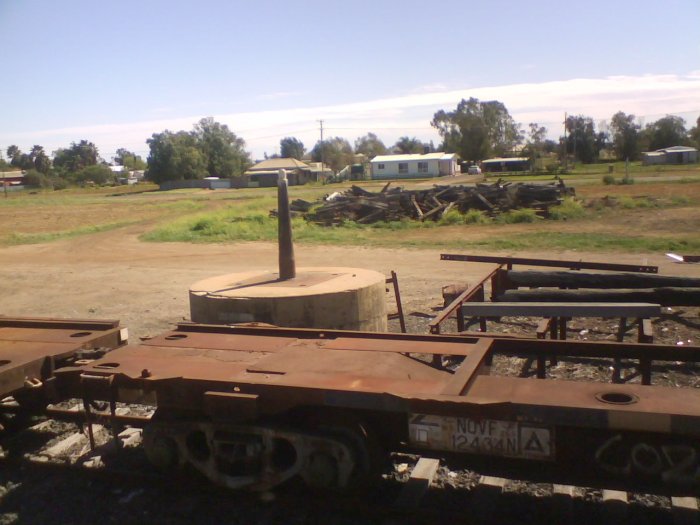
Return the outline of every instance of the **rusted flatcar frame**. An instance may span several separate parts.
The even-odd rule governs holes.
[[[493,352],[533,354],[537,353],[566,355],[574,357],[604,357],[639,358],[647,355],[654,360],[700,362],[700,347],[635,343],[612,343],[608,341],[572,341],[527,339],[504,336],[498,337],[491,333],[489,338],[494,340]],[[436,335],[426,334],[406,334],[318,329],[312,328],[297,328],[201,324],[185,322],[180,322],[173,331],[165,334],[187,333],[234,334],[279,337],[291,337],[297,339],[318,339],[323,340],[341,338],[391,341],[396,344],[385,345],[380,351],[404,353],[407,351],[401,348],[401,343],[405,341],[461,343],[472,346],[485,337],[478,332],[469,335],[449,334]],[[455,355],[463,355],[457,347]]]
[[[463,303],[473,301],[483,301],[485,298],[485,286],[489,280],[494,288],[494,281],[502,272],[503,266],[499,265],[477,283],[466,290],[457,297],[434,318],[429,324],[429,330],[431,334],[440,334],[441,330],[440,326],[452,315],[456,316],[458,333],[465,330],[464,320],[460,310]],[[486,331],[485,321],[481,319],[480,324],[482,331]]]
[[[642,265],[633,265],[613,263],[606,263],[579,261],[539,259],[535,258],[502,257],[492,256],[450,254],[441,254],[441,260],[470,262],[493,263],[505,265],[511,270],[513,265],[520,265],[567,268],[573,270],[581,270],[585,269],[647,273],[658,273],[658,266]]]
[[[465,332],[466,325],[462,313],[461,308],[464,303],[472,301],[476,302],[483,301],[485,297],[484,290],[488,280],[491,284],[491,302],[508,290],[518,287],[508,279],[508,269],[512,269],[512,264],[501,264],[493,270],[480,281],[459,296],[436,316],[429,324],[429,332],[437,335],[441,333],[440,325],[446,321],[451,315],[455,315],[457,323],[457,329],[459,333]],[[550,318],[547,323],[537,327],[536,336],[543,339],[548,331],[551,338],[566,339],[567,322],[569,318],[564,317]],[[639,328],[638,333],[638,342],[653,343],[653,333],[649,319],[638,318],[636,322]],[[626,324],[627,320],[624,316],[620,320],[620,326],[618,332],[618,340],[622,341],[627,328]],[[486,317],[479,317],[480,332],[487,332]],[[509,258],[489,257],[483,257],[487,259],[502,260]],[[471,258],[476,256],[465,256]],[[551,361],[555,364],[556,360]]]
[[[499,353],[536,359],[537,365],[537,377],[542,378],[546,377],[546,363],[549,358],[554,364],[558,358],[601,358],[624,359],[637,361],[643,385],[651,385],[652,365],[654,361],[673,361],[693,363],[700,363],[700,346],[686,346],[662,345],[646,343],[613,343],[606,341],[572,341],[552,339],[535,339],[507,336],[500,337],[494,333],[483,334],[476,332],[466,335],[429,335],[399,334],[310,329],[253,327],[245,326],[202,325],[190,323],[181,323],[176,326],[178,332],[223,333],[267,336],[273,335],[303,339],[334,339],[339,337],[357,339],[378,339],[388,342],[380,351],[403,353],[407,352],[401,343],[413,341],[460,343],[467,345],[475,345],[487,335],[489,340],[494,341],[486,358],[488,364],[493,354]],[[445,354],[427,351],[435,357],[434,364]],[[461,350],[450,355],[465,355]]]
[[[51,379],[55,368],[62,361],[75,356],[79,351],[100,348],[112,349],[127,343],[128,337],[126,329],[119,327],[119,321],[111,320],[92,320],[21,317],[16,318],[0,316],[0,398],[25,389],[29,390],[42,388],[45,382]]]
[[[407,443],[410,448],[533,459],[568,462],[575,461],[580,433],[604,463],[608,448],[617,446],[619,432],[631,438],[633,458],[655,446],[685,451],[691,445],[696,455],[700,426],[700,393],[696,389],[628,384],[591,383],[488,375],[488,360],[496,352],[541,360],[550,356],[636,359],[650,380],[653,361],[700,362],[700,347],[504,338],[369,333],[328,330],[181,324],[178,328],[135,346],[128,347],[86,366],[57,372],[58,380],[74,387],[81,396],[84,378],[102,377],[91,390],[90,399],[109,400],[114,392],[125,396],[147,392],[156,393],[159,409],[195,416],[193,429],[202,429],[201,425],[220,425],[222,433],[252,432],[258,421],[260,432],[276,432],[268,423],[278,417],[292,425],[302,422],[295,410],[309,408],[313,414],[327,414],[330,418],[367,417],[387,433],[387,448]],[[512,456],[477,447],[471,452],[436,438],[431,429],[442,424],[450,436],[478,435],[479,430],[464,430],[465,426],[491,425],[498,429],[514,428],[520,440]],[[453,372],[444,368],[435,370],[405,353],[462,356],[466,358]],[[554,440],[538,451],[529,444],[534,438]],[[154,424],[180,424],[181,419],[155,418]],[[528,455],[518,455],[521,446],[529,450]],[[313,369],[316,354],[322,365]]]

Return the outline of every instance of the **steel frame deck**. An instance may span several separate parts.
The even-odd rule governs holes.
[[[118,321],[94,320],[68,320],[49,318],[36,318],[26,317],[16,318],[0,316],[0,399],[23,389],[39,389],[52,377],[54,370],[81,351],[96,349],[110,350],[126,343],[128,338],[126,330],[120,327]]]

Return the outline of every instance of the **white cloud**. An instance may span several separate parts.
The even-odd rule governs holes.
[[[297,96],[301,94],[300,92],[283,91],[279,92],[274,92],[265,94],[261,94],[255,97],[258,100],[275,100],[292,97],[293,96]]]
[[[389,145],[400,136],[408,135],[438,142],[439,138],[429,123],[434,112],[439,109],[453,109],[461,98],[475,97],[482,100],[501,100],[515,118],[525,126],[532,121],[548,126],[552,138],[561,133],[564,113],[589,115],[596,120],[609,119],[618,109],[642,117],[648,122],[667,114],[681,114],[692,124],[700,111],[700,71],[694,71],[686,75],[664,75],[618,76],[594,79],[580,79],[483,87],[445,91],[443,85],[434,85],[432,90],[414,92],[401,96],[334,105],[301,107],[276,110],[213,115],[218,121],[228,124],[233,131],[244,138],[256,158],[275,152],[282,137],[289,135],[297,136],[310,148],[319,137],[317,119],[324,119],[325,136],[342,136],[351,140],[370,131],[375,132]],[[95,142],[104,156],[108,156],[120,146],[143,153],[147,151],[145,141],[153,133],[165,130],[189,130],[203,115],[121,124],[105,124],[15,133],[6,131],[0,134],[0,145],[18,144],[24,150],[41,143],[50,151],[84,138]]]

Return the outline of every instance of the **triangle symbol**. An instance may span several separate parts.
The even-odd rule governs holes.
[[[530,437],[524,446],[524,450],[529,451],[535,451],[539,452],[544,453],[544,448],[537,435],[536,431],[533,431]]]

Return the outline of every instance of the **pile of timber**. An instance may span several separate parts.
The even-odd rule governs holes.
[[[501,284],[507,289],[496,295],[496,301],[512,302],[642,302],[658,304],[665,306],[700,306],[700,278],[654,275],[630,273],[613,273],[609,274],[559,271],[510,271],[506,272]]]
[[[391,188],[389,182],[380,192],[371,192],[354,185],[344,193],[337,192],[327,197],[318,205],[301,200],[292,201],[291,210],[301,213],[307,220],[324,225],[335,225],[349,220],[362,224],[368,224],[380,221],[395,221],[404,219],[427,220],[437,220],[454,208],[462,213],[473,209],[483,211],[491,216],[517,208],[533,208],[542,216],[547,216],[549,207],[561,203],[563,197],[574,194],[573,188],[567,188],[561,180],[545,185],[503,182],[499,180],[492,184],[478,184],[474,186],[446,186],[436,185],[431,189],[405,190],[400,187]]]

